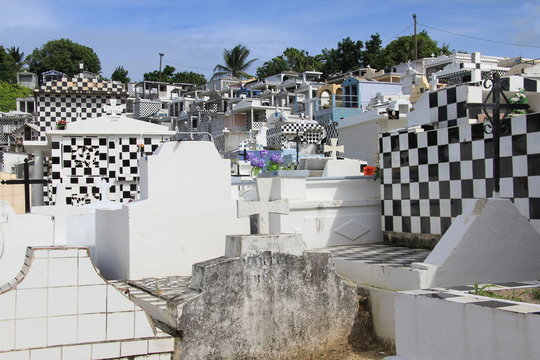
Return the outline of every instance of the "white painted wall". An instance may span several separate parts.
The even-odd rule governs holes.
[[[223,255],[226,234],[249,234],[249,222],[247,218],[236,219],[236,203],[231,196],[230,161],[220,157],[213,143],[200,141],[163,142],[154,154],[141,161],[140,172],[141,200],[127,204],[120,210],[97,210],[96,223],[97,242],[96,249],[99,268],[107,278],[122,279],[136,279],[146,277],[161,277],[175,275],[189,275],[194,263]]]

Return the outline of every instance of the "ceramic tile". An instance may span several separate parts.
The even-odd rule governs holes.
[[[79,285],[92,285],[103,284],[104,280],[99,276],[91,261],[90,257],[79,258]]]
[[[107,312],[130,311],[134,311],[134,304],[132,301],[122,294],[115,288],[111,285],[107,285]]]
[[[155,335],[149,319],[144,311],[140,310],[135,312],[135,337],[151,337]]]
[[[92,344],[92,359],[99,359],[116,358],[120,356],[120,342],[110,342],[108,343],[102,343]]]
[[[73,257],[77,258],[79,250],[77,249],[56,249],[50,251],[49,256],[51,258],[69,258]]]
[[[106,323],[107,319],[105,314],[88,314],[84,315],[78,315],[78,342],[93,342],[102,341],[106,340]]]
[[[62,349],[62,360],[87,360],[92,358],[91,353],[91,345],[87,344],[85,345],[63,346]]]
[[[48,315],[51,316],[64,315],[77,314],[77,304],[78,300],[77,287],[58,287],[56,288],[48,288]]]
[[[159,339],[152,339],[148,341],[148,352],[151,353],[171,352],[174,351],[174,338],[170,337],[171,338]]]
[[[18,289],[33,288],[41,288],[47,286],[48,266],[48,259],[44,258],[39,258],[33,260],[30,268],[27,274],[23,279],[18,286]]]
[[[113,313],[107,314],[107,340],[115,340],[131,338],[134,336],[134,330],[135,312],[120,312],[118,313]]]
[[[48,345],[55,345],[72,344],[77,341],[77,315],[72,315],[68,316],[48,317]]]
[[[30,351],[26,350],[22,351],[18,351],[5,353],[0,353],[0,360],[30,360]]]
[[[82,286],[78,287],[79,297],[79,308],[78,310],[80,314],[89,313],[106,313],[107,294],[106,293],[107,285],[103,284],[102,285],[98,285]]]
[[[0,336],[0,351],[12,350],[15,346],[15,320],[10,320],[8,321],[0,321],[0,334],[3,336]]]
[[[38,347],[42,347],[46,346],[47,328],[47,322],[46,318],[35,318],[31,319],[17,319],[15,324],[16,330],[15,347],[20,349]]]
[[[12,290],[2,294],[0,294],[0,321],[4,320],[13,319],[15,318],[16,291]]]
[[[78,258],[51,258],[49,261],[49,286],[72,286],[77,285],[77,268]]]
[[[62,351],[61,347],[55,347],[51,348],[35,349],[30,351],[30,356],[31,360],[61,360],[62,358]]]
[[[130,341],[122,342],[120,346],[120,355],[123,356],[130,356],[146,354],[148,353],[148,341],[146,340],[139,340],[137,341]]]
[[[43,317],[47,315],[47,291],[46,287],[41,289],[26,289],[16,290],[16,314],[17,318]]]

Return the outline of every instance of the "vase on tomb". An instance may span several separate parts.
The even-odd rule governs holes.
[[[56,122],[56,128],[60,130],[64,130],[67,124],[68,123],[64,120],[60,120]]]

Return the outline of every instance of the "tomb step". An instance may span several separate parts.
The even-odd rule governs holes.
[[[194,297],[199,295],[199,291],[194,290],[189,287],[190,281],[190,276],[173,276],[175,277],[153,278],[149,278],[137,280],[130,280],[126,282],[117,282],[116,286],[128,294],[130,298],[138,305],[166,332],[174,336],[178,335],[177,326],[177,312],[178,304],[182,304],[186,301]]]
[[[208,267],[218,266],[218,265],[235,260],[235,258],[218,257],[216,258],[194,264],[192,270],[192,275],[190,285],[191,289],[199,291],[204,291],[204,284],[205,272]]]
[[[429,256],[430,251],[423,249],[413,249],[405,247],[396,247],[379,243],[375,244],[347,245],[325,247],[317,250],[323,250],[331,253],[337,273],[353,281],[360,286],[368,286],[391,290],[400,290],[421,289],[427,279],[427,271],[411,267],[411,263],[422,262]]]

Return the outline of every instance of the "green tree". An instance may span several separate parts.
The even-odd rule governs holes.
[[[28,88],[20,86],[16,84],[11,84],[4,82],[0,82],[0,111],[7,112],[7,111],[16,110],[16,98],[25,97],[31,96],[32,90]]]
[[[146,73],[142,76],[145,81],[159,81],[172,83],[173,79],[172,78],[176,69],[172,66],[166,65],[163,69],[161,73],[161,78],[159,70],[154,71]]]
[[[131,80],[128,76],[128,71],[121,66],[118,66],[114,71],[111,76],[111,80],[121,82],[125,84],[129,83]]]
[[[245,72],[257,59],[252,59],[248,61],[250,50],[244,46],[238,43],[232,50],[224,49],[223,54],[223,58],[225,65],[221,65],[219,64],[215,66],[214,71],[215,74],[229,74],[234,77],[246,79],[252,76]]]
[[[294,71],[298,72],[311,71],[319,71],[322,67],[321,55],[310,56],[308,52],[304,50],[299,50],[295,48],[287,48],[282,54],[265,63],[257,69],[257,77],[262,78],[269,76],[285,71]]]
[[[21,52],[19,48],[19,47],[12,46],[12,47],[8,49],[8,53],[12,58],[20,69],[22,66],[24,62],[24,52]]]
[[[383,69],[391,65],[387,54],[382,46],[382,39],[381,41],[380,36],[377,32],[376,34],[372,34],[370,39],[365,42],[365,49],[363,52],[362,67],[367,67],[368,65],[373,68],[378,69]]]
[[[0,45],[0,81],[12,83],[16,82],[16,72],[18,71],[18,67],[15,61],[4,48],[4,47]]]
[[[176,72],[172,78],[174,83],[189,83],[197,85],[200,85],[206,83],[207,81],[206,77],[202,74],[189,71],[189,72],[186,71],[182,72]]]
[[[384,50],[388,59],[389,65],[394,65],[416,59],[415,58],[415,43],[413,35],[402,36],[388,44]],[[436,40],[431,39],[426,30],[424,30],[417,34],[418,52],[418,58],[430,57],[433,54],[438,55],[441,53],[446,55],[450,55],[449,45],[445,44],[439,47]]]
[[[26,61],[29,67],[29,70],[39,75],[43,72],[50,70],[55,70],[65,73],[68,77],[72,77],[79,72],[79,63],[83,62],[87,71],[99,74],[101,70],[101,66],[99,58],[92,48],[76,43],[68,39],[51,40],[45,44],[41,48],[37,48],[27,57]]]
[[[358,69],[363,66],[363,42],[359,40],[355,41],[351,40],[349,36],[338,42],[336,49],[322,49],[322,56],[324,64],[322,68],[325,75],[329,75],[335,73],[343,73]]]

